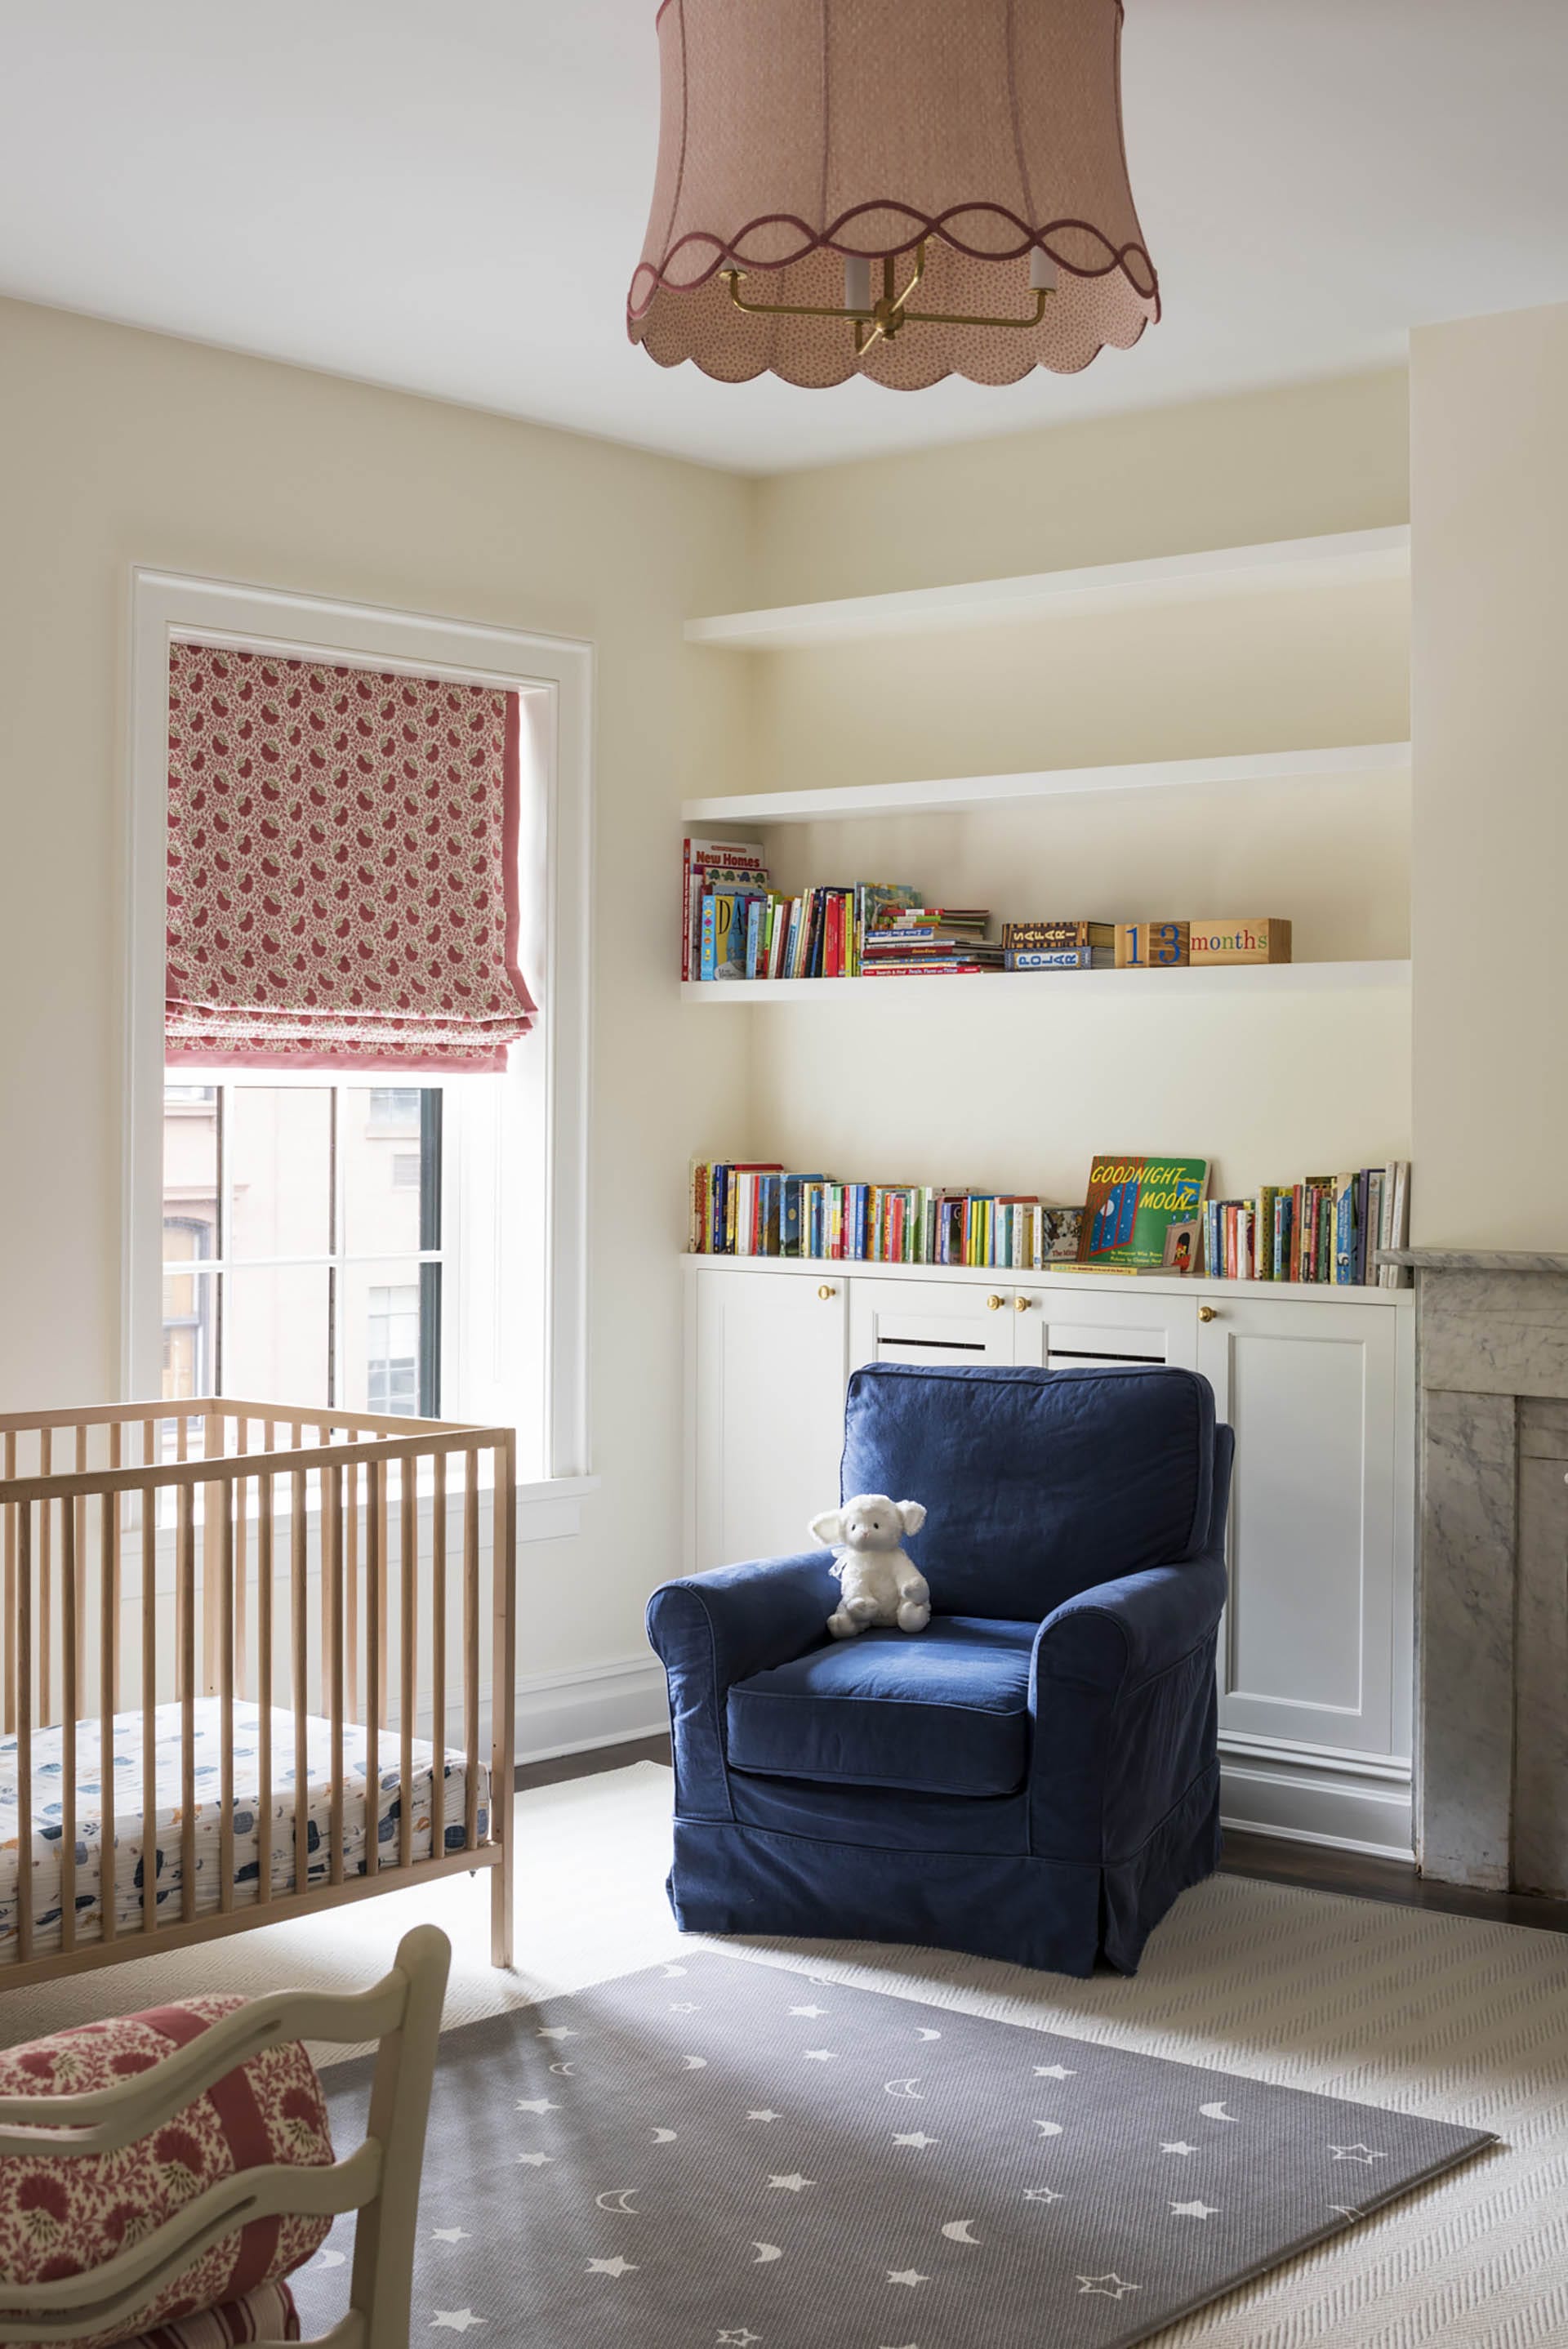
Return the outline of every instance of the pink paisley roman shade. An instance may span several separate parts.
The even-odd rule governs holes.
[[[665,0],[657,20],[663,92],[658,163],[646,238],[628,297],[628,333],[665,367],[690,358],[709,376],[738,382],[769,370],[799,386],[822,387],[864,373],[894,388],[919,388],[952,373],[993,385],[1018,380],[1037,366],[1062,373],[1082,369],[1105,345],[1130,346],[1160,312],[1158,284],[1133,204],[1121,133],[1119,83],[1120,0]],[[722,272],[744,271],[743,295],[755,304],[842,309],[848,259],[910,256],[928,239],[917,308],[957,317],[872,339],[863,352],[841,317],[745,315]],[[1030,316],[1038,285],[1055,288],[1026,330],[985,322]]]
[[[529,1031],[534,1008],[518,967],[519,705],[515,693],[181,642],[170,651],[166,1035],[169,1060],[218,1065],[438,1071],[504,1068],[508,1045]]]

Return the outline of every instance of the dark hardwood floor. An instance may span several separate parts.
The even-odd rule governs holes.
[[[1568,1932],[1568,1903],[1533,1896],[1486,1893],[1426,1881],[1413,1865],[1306,1845],[1253,1833],[1226,1832],[1222,1867],[1227,1872],[1284,1884],[1559,1932]],[[664,1734],[518,1766],[515,1781],[519,1789],[552,1785],[648,1760],[669,1764],[669,1738]]]

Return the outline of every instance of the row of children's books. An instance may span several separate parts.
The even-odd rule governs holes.
[[[972,973],[1003,968],[1003,947],[987,936],[990,917],[987,909],[928,905],[916,885],[865,882],[816,886],[795,896],[772,888],[761,845],[691,835],[682,843],[683,978],[715,981]]]
[[[1409,1278],[1404,1268],[1377,1263],[1378,1252],[1408,1247],[1409,1222],[1409,1163],[1394,1161],[1387,1166],[1306,1178],[1288,1189],[1264,1186],[1251,1199],[1208,1201],[1204,1208],[1204,1266],[1212,1277],[1348,1286],[1398,1287]]]
[[[822,1174],[789,1173],[779,1164],[697,1161],[692,1168],[690,1242],[694,1252],[748,1257],[792,1257],[890,1264],[925,1264],[1032,1271],[1078,1258],[1082,1210],[1047,1205],[1035,1196],[836,1180]]]

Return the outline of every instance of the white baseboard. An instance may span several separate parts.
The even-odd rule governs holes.
[[[1412,1793],[1408,1780],[1365,1778],[1301,1756],[1240,1760],[1222,1755],[1222,1823],[1225,1827],[1408,1862],[1413,1858]]]
[[[516,1694],[516,1758],[519,1763],[544,1760],[645,1737],[667,1728],[668,1717],[665,1672],[655,1659],[646,1654],[581,1669],[519,1678]]]

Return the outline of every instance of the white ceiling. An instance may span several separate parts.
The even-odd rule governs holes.
[[[641,243],[657,130],[652,0],[0,0],[0,291],[759,473],[1400,359],[1410,325],[1568,298],[1568,0],[1128,0],[1123,95],[1133,187],[1165,294],[1166,316],[1132,352],[1106,351],[1084,375],[989,390],[957,382],[906,395],[861,381],[813,393],[766,379],[734,388],[658,367],[624,341],[624,295]]]

